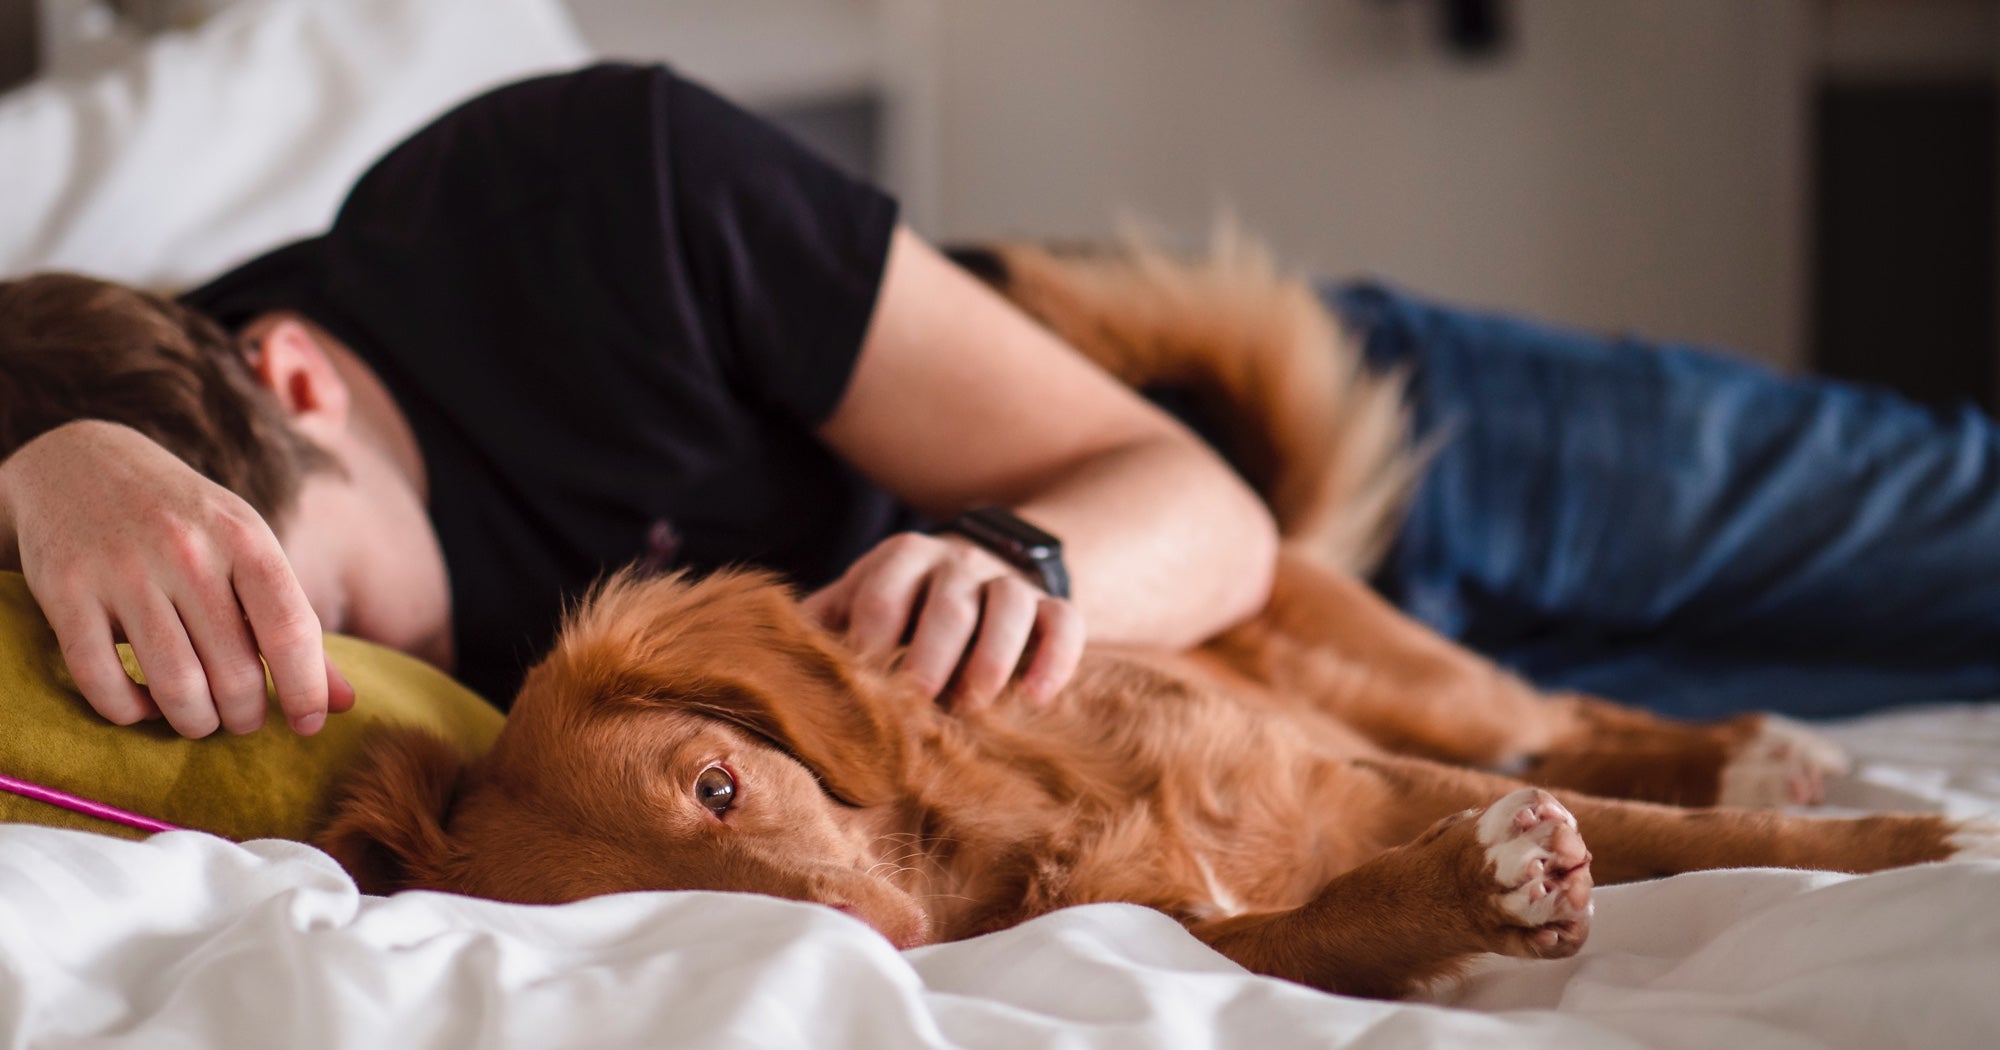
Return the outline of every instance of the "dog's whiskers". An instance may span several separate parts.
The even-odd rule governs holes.
[[[868,870],[872,874],[876,869],[886,865],[905,866],[900,870],[916,870],[906,866],[910,861],[926,857],[935,846],[943,844],[956,844],[957,840],[948,838],[930,838],[914,832],[893,832],[877,835],[872,849],[882,858]]]

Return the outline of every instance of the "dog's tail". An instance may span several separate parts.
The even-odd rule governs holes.
[[[1374,566],[1393,535],[1424,458],[1413,447],[1401,376],[1366,370],[1354,344],[1306,283],[1280,274],[1262,248],[1224,232],[1204,259],[1179,259],[1136,244],[1110,251],[1059,252],[1019,243],[955,250],[952,257],[1119,379],[1171,406],[1223,455],[1266,501],[1286,542],[1339,569],[1363,574]]]

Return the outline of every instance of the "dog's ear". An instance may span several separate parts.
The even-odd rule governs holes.
[[[384,895],[415,886],[438,886],[444,879],[453,854],[443,825],[466,770],[466,759],[451,744],[426,731],[408,727],[385,727],[371,732],[362,758],[344,779],[327,828],[313,838],[313,844],[336,859],[364,893]]]
[[[774,742],[812,770],[836,799],[862,806],[888,803],[902,794],[905,735],[923,715],[878,674],[863,668],[848,650],[806,619],[788,588],[765,574],[726,571],[692,583],[682,576],[649,579],[630,574],[615,575],[598,588],[572,621],[548,661],[530,674],[514,718],[536,703],[534,693],[581,684],[599,699],[667,705],[731,723]]]

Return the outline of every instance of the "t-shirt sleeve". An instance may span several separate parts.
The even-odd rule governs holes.
[[[778,130],[697,85],[663,73],[655,129],[661,154],[662,199],[670,210],[670,250],[676,251],[723,372],[749,393],[815,426],[834,410],[851,375],[875,305],[896,220],[896,203],[876,188],[844,174]]]

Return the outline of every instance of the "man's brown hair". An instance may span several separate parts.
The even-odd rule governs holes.
[[[86,418],[120,423],[144,434],[206,476],[239,495],[268,520],[290,508],[306,472],[332,464],[331,457],[289,427],[277,400],[261,387],[237,341],[211,320],[170,300],[121,285],[70,274],[43,274],[0,283],[0,459],[54,427]]]

